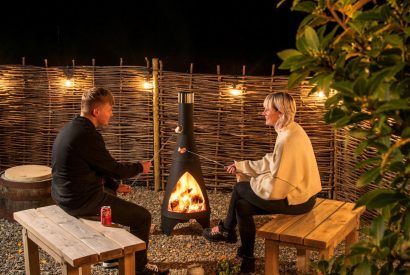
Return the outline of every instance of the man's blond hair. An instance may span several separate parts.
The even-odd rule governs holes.
[[[81,112],[85,114],[90,114],[94,108],[98,107],[98,106],[103,104],[108,103],[112,106],[114,105],[114,98],[111,92],[112,91],[106,90],[108,89],[94,87],[89,90],[85,91],[82,96],[81,105]]]

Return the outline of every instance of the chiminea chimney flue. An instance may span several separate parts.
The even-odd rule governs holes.
[[[204,228],[209,227],[210,221],[210,208],[200,162],[199,157],[188,152],[182,152],[177,149],[183,147],[192,152],[197,153],[194,135],[194,125],[193,121],[194,105],[194,93],[183,91],[178,93],[178,103],[179,107],[178,120],[179,126],[182,131],[178,131],[177,140],[166,188],[162,207],[161,224],[162,231],[167,235],[171,234],[174,227],[177,223],[189,221],[191,219],[196,219]]]

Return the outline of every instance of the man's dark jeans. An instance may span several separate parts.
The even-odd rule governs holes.
[[[134,235],[146,242],[147,248],[148,250],[149,233],[151,225],[151,215],[148,210],[140,206],[122,199],[114,195],[105,192],[101,192],[81,208],[75,209],[69,209],[62,207],[67,213],[73,216],[80,217],[93,216],[100,215],[101,206],[110,206],[112,213],[112,221],[115,223],[130,227],[130,232]],[[147,262],[147,250],[135,252],[136,270],[143,270]]]

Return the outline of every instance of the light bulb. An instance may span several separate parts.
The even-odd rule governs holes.
[[[64,83],[64,86],[68,88],[73,86],[73,82],[69,79],[66,79]]]
[[[143,85],[144,89],[152,89],[153,87],[152,83],[147,80],[145,80]]]
[[[230,91],[231,94],[235,96],[238,96],[242,94],[242,91],[241,90],[236,88],[232,88]]]

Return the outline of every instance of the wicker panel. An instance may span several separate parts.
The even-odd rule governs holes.
[[[153,158],[152,91],[143,88],[142,83],[148,74],[145,67],[130,66],[98,67],[94,66],[60,67],[51,67],[15,66],[0,66],[0,169],[4,169],[17,165],[31,163],[50,165],[52,143],[61,127],[79,113],[81,94],[84,90],[96,86],[106,87],[114,93],[115,98],[114,115],[109,126],[101,130],[108,148],[113,156],[122,161],[133,161]],[[234,177],[226,173],[222,165],[230,164],[233,160],[256,159],[273,150],[276,134],[272,127],[267,127],[260,113],[263,109],[263,101],[268,93],[276,91],[287,91],[287,77],[265,77],[193,74],[159,71],[160,138],[164,149],[160,152],[162,184],[166,182],[175,149],[176,135],[174,130],[178,122],[178,110],[177,93],[182,90],[192,90],[195,94],[194,125],[198,153],[203,156],[201,163],[206,185],[210,188],[231,188],[235,181]],[[298,108],[296,121],[302,125],[310,137],[316,154],[325,195],[330,196],[333,186],[334,167],[341,167],[335,162],[344,160],[334,158],[335,141],[334,132],[331,127],[323,123],[323,100],[313,96],[307,96],[310,87],[303,85],[296,89],[289,91],[294,97]],[[149,186],[153,186],[153,174],[143,176],[138,179]],[[234,83],[242,87],[242,94],[234,96],[229,91]],[[65,88],[64,83],[68,75],[73,82],[73,86]],[[206,159],[214,160],[217,164]]]

